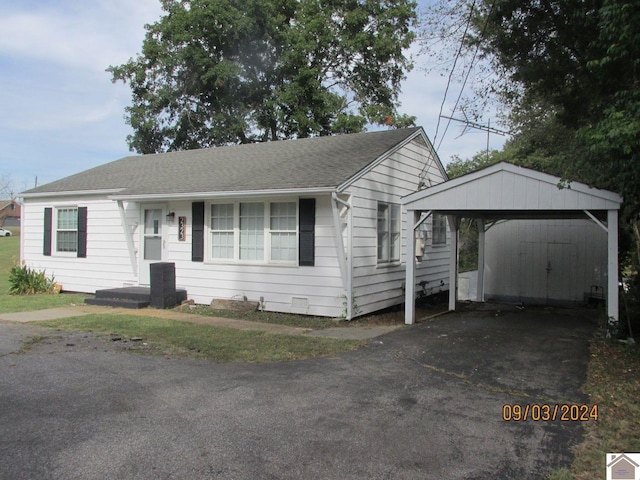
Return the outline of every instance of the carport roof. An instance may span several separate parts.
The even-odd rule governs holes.
[[[583,211],[603,211],[619,209],[623,198],[615,192],[593,188],[578,182],[571,182],[569,187],[560,188],[561,178],[504,162],[491,166],[425,189],[404,197],[403,204],[407,210],[435,211],[454,214],[458,216],[493,218],[540,218],[571,217],[578,213],[584,217]]]
[[[488,220],[508,219],[561,218],[584,218],[588,216],[607,232],[608,239],[607,294],[607,312],[609,317],[618,320],[618,212],[623,198],[616,193],[593,188],[578,182],[572,182],[569,187],[561,188],[561,178],[502,162],[486,168],[416,192],[403,198],[402,203],[409,214],[407,225],[407,258],[412,258],[416,251],[416,240],[413,230],[418,227],[426,216],[418,220],[417,212],[436,212],[457,218],[472,217]],[[415,262],[406,261],[405,323],[410,324],[415,321]],[[449,285],[456,285],[457,273],[457,256],[453,253],[450,257],[449,276]],[[458,221],[448,222],[451,233],[451,252],[457,251]],[[456,297],[456,288],[449,288],[449,309],[455,311]],[[479,231],[480,257],[483,259],[484,231],[484,227]],[[483,277],[484,261],[479,261],[479,281],[478,292],[482,292],[481,282]]]

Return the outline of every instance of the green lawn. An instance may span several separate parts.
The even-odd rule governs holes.
[[[311,337],[282,335],[253,331],[246,331],[168,320],[160,318],[126,314],[94,315],[44,322],[44,326],[94,332],[100,334],[116,334],[125,338],[142,337],[153,353],[196,356],[218,362],[242,361],[247,362],[280,361],[335,354],[358,347],[362,342]],[[570,472],[564,469],[553,472],[548,478],[555,480],[603,478],[605,471],[605,454],[612,452],[636,452],[640,451],[640,364],[640,348],[594,337],[592,343],[588,377],[584,390],[591,405],[598,405],[599,417],[597,422],[586,422],[583,442],[575,448],[575,459]],[[0,313],[41,309],[83,302],[85,295],[69,294],[16,297],[8,294],[8,276],[10,268],[18,261],[19,237],[0,238]],[[322,328],[335,324],[330,320],[258,312],[247,315],[236,314],[240,318],[318,328]],[[200,307],[198,313],[219,316],[234,316],[231,312],[207,311]],[[382,316],[381,322],[395,321],[394,317]],[[634,301],[632,306],[636,309],[638,301]]]
[[[274,334],[255,331],[246,331],[168,320],[155,317],[126,314],[112,314],[102,315],[94,314],[85,316],[40,323],[42,326],[107,334],[115,333],[125,338],[142,337],[151,347],[147,350],[153,353],[196,356],[218,362],[242,361],[247,362],[280,361],[334,354],[355,348],[363,342],[343,340]],[[78,294],[40,295],[17,296],[9,294],[9,270],[18,263],[19,249],[19,236],[0,238],[0,313],[36,310],[83,303],[86,295]],[[270,321],[271,316],[265,315],[254,319]],[[290,322],[300,324],[300,318],[294,319],[291,315]],[[329,325],[333,321],[324,319],[323,325]]]
[[[100,334],[115,334],[127,339],[139,337],[152,346],[154,353],[195,356],[217,362],[250,362],[283,361],[336,354],[344,351],[351,350],[363,344],[363,342],[355,341],[278,334],[255,331],[247,331],[144,316],[119,314],[94,314],[80,317],[42,322],[43,326],[93,332]]]
[[[0,237],[0,313],[27,311],[43,309],[75,304],[83,303],[87,295],[77,294],[41,295],[17,296],[9,294],[9,275],[10,269],[18,263],[19,255],[19,244],[20,238],[18,235],[9,237]]]

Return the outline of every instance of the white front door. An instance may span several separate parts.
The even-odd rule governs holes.
[[[162,261],[164,257],[164,253],[165,241],[163,235],[165,220],[165,214],[163,206],[145,206],[142,211],[142,240],[141,238],[142,253],[140,257],[140,285],[150,285],[150,264]]]

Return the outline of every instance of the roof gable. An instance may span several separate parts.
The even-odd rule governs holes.
[[[24,192],[25,197],[51,193],[79,192],[117,190],[121,196],[167,195],[199,192],[230,192],[335,188],[359,173],[370,164],[393,150],[395,146],[423,133],[420,127],[375,132],[221,147],[127,157]]]
[[[593,188],[578,182],[572,182],[569,188],[558,188],[561,178],[504,162],[499,163],[412,194],[403,199],[403,203],[408,210],[435,210],[488,211],[492,210],[511,211],[541,211],[598,210],[619,209],[622,199],[619,195],[613,192]]]

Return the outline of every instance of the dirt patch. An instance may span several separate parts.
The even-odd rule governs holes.
[[[18,354],[32,353],[41,354],[53,354],[73,352],[87,352],[91,351],[102,352],[126,352],[165,356],[175,358],[183,358],[194,355],[187,351],[180,351],[176,349],[168,350],[152,343],[147,342],[143,339],[130,339],[115,335],[104,335],[87,332],[43,328],[31,332],[23,340],[20,349],[11,353]]]

